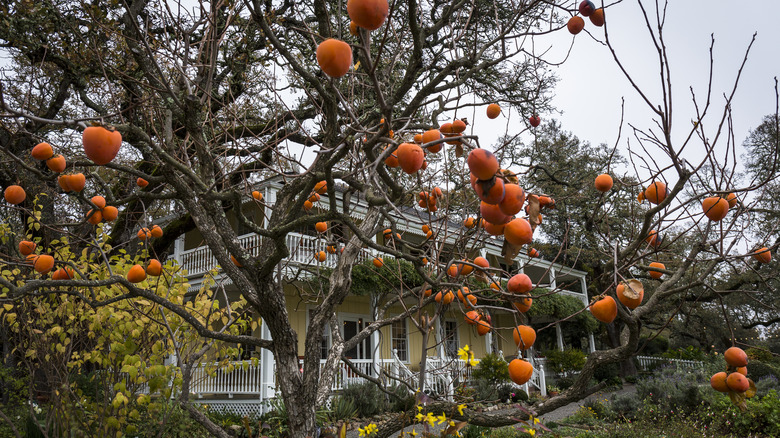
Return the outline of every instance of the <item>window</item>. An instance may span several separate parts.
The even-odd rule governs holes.
[[[392,323],[392,347],[396,352],[399,359],[404,362],[408,362],[409,358],[408,351],[407,328],[406,319]]]
[[[344,341],[350,340],[366,327],[369,323],[365,322],[362,318],[347,317],[343,319],[343,330],[342,334]],[[370,335],[351,349],[343,353],[344,356],[351,359],[371,359],[371,338]]]
[[[457,357],[457,353],[459,346],[457,328],[457,322],[453,321],[445,321],[443,326],[444,334],[444,338],[445,354],[449,357]]]

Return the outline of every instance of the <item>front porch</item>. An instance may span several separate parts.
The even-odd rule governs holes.
[[[253,361],[234,361],[220,367],[216,364],[202,364],[193,370],[191,390],[196,402],[207,405],[210,409],[251,416],[263,414],[270,409],[269,401],[276,396],[275,376],[272,362],[265,367],[258,360]],[[389,359],[356,359],[350,360],[352,367],[343,362],[340,363],[331,386],[331,392],[335,394],[350,385],[368,382],[364,375],[379,379],[390,387],[400,380],[415,389],[419,381],[419,372],[412,370],[396,357]],[[455,388],[471,379],[471,369],[463,360],[437,357],[428,357],[424,392],[441,397],[452,398],[455,392]],[[534,361],[534,373],[530,382],[518,387],[527,392],[537,391],[546,396],[546,381],[543,361]],[[320,371],[324,368],[326,360],[320,360]],[[303,368],[303,360],[299,364]]]

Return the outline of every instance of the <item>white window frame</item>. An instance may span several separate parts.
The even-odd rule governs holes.
[[[402,323],[404,328],[404,336],[403,340],[405,344],[406,359],[399,357],[402,362],[408,364],[410,360],[410,348],[409,335],[408,318],[404,318],[403,320],[396,322],[398,323]],[[396,339],[402,339],[394,337],[394,328],[393,326],[397,323],[393,323],[390,327],[390,345],[391,349],[394,349],[394,344]]]
[[[459,330],[458,321],[446,319],[442,321],[442,336],[444,345],[444,349],[445,355],[449,358],[457,358],[457,352],[459,348]],[[453,339],[449,339],[447,335],[447,324],[453,324],[455,328],[454,331],[454,335]],[[447,348],[450,342],[456,347],[451,351]]]
[[[339,329],[342,337],[346,342],[344,330],[344,326],[346,321],[360,322],[362,320],[364,326],[371,323],[372,321],[371,317],[366,314],[351,313],[343,312],[339,312],[337,317],[339,324]],[[369,345],[367,350],[369,350],[372,357],[374,353],[373,350],[377,346],[371,345],[371,335],[362,342],[368,342]],[[369,358],[361,358],[358,360],[365,360]],[[358,327],[358,331],[361,331],[360,327]]]

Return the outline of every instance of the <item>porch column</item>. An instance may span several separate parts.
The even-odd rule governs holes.
[[[556,276],[556,272],[554,268],[550,267],[549,271],[550,281],[550,289],[554,291],[557,287]]]
[[[581,284],[582,300],[585,307],[589,306],[588,292],[587,287],[586,279],[583,275],[580,279]],[[595,340],[592,332],[588,334],[589,345],[589,349],[590,353],[595,352]]]
[[[560,324],[561,323],[556,323],[555,326],[556,332],[557,344],[559,351],[563,351],[564,350],[564,346],[562,334],[562,330]]]
[[[264,401],[275,396],[275,384],[274,380],[275,364],[273,353],[269,350],[261,347],[260,352],[261,376],[260,399]],[[261,321],[261,339],[270,340],[271,338],[270,332],[265,321]]]
[[[173,257],[177,262],[180,266],[182,264],[181,255],[184,250],[184,234],[177,237],[174,243],[174,252]]]
[[[492,332],[488,332],[485,337],[486,349],[486,354],[491,354],[492,352],[492,340],[493,342],[492,336]]]
[[[381,370],[380,365],[383,361],[382,349],[380,345],[380,336],[379,329],[370,334],[372,354],[372,377],[381,377]],[[375,296],[371,296],[370,301],[371,313],[372,321],[376,321],[378,318],[378,300]],[[391,337],[392,335],[392,325],[391,327]]]
[[[440,314],[437,318],[436,317],[434,330],[435,334],[435,339],[437,346],[437,353],[439,358],[443,360],[446,356],[445,352],[445,348],[442,335],[441,316]]]

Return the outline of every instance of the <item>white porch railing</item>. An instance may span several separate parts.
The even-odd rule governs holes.
[[[647,356],[636,356],[640,367],[644,371],[649,371],[656,368],[664,366],[674,366],[680,369],[684,369],[693,371],[696,370],[700,370],[704,368],[704,363],[701,361],[677,359]]]
[[[235,412],[243,415],[264,413],[267,409],[267,399],[263,399],[261,388],[265,385],[275,388],[275,382],[262,382],[261,363],[254,364],[250,361],[239,361],[230,363],[230,368],[216,364],[202,364],[194,369],[190,390],[206,403],[214,409]],[[461,384],[471,378],[471,367],[466,367],[465,361],[446,358],[428,357],[425,390],[429,393],[449,398],[453,396],[456,383]],[[416,387],[420,373],[412,371],[394,355],[394,359],[352,359],[352,364],[363,374],[374,377],[379,377],[379,372],[398,378]],[[352,384],[361,383],[366,380],[341,361],[331,386],[331,391],[339,391]],[[533,359],[534,372],[530,381],[521,387],[528,393],[529,386],[536,387],[542,395],[546,395],[546,385],[544,369],[544,359]],[[252,395],[258,398],[243,398],[239,400],[226,400],[219,397],[225,395],[230,399],[235,395]],[[321,360],[319,364],[320,373],[325,367],[325,360]],[[299,364],[303,368],[303,360]]]
[[[231,399],[234,394],[261,394],[262,375],[260,363],[254,364],[249,361],[243,362],[232,362],[229,366],[233,369],[215,364],[203,364],[193,369],[190,391],[200,396],[204,394],[227,394]]]
[[[235,395],[260,395],[262,384],[261,364],[253,364],[249,361],[231,363],[232,370],[216,364],[203,364],[193,369],[193,374],[190,390],[199,396],[208,395],[226,395],[231,398]],[[443,359],[436,357],[429,357],[427,361],[426,390],[442,396],[453,396],[455,383],[461,384],[471,378],[471,367],[466,366],[465,361],[458,359]],[[391,359],[377,359],[375,363],[372,359],[354,359],[350,360],[360,373],[373,377],[379,377],[378,371],[382,370],[387,374],[403,380],[413,386],[417,384],[419,373],[411,371],[402,362]],[[341,361],[334,377],[331,387],[331,391],[339,391],[352,384],[361,383],[366,380]],[[542,394],[546,396],[546,382],[544,370],[544,359],[533,359],[534,371],[529,384],[537,388]],[[321,360],[319,364],[320,374],[324,368],[325,360]],[[275,381],[270,386],[275,386]],[[302,360],[299,366],[303,366]]]
[[[193,369],[193,374],[190,391],[201,396],[206,394],[213,395],[227,395],[231,397],[236,394],[246,394],[257,395],[261,394],[262,379],[261,364],[253,364],[249,361],[231,362],[232,370],[228,370],[226,366],[218,366],[214,364],[203,364]],[[374,362],[370,359],[354,359],[350,360],[360,372],[371,377],[378,377],[378,369],[383,369],[389,374],[395,374],[395,365],[393,359],[376,359],[377,368],[374,368]],[[331,390],[338,391],[351,384],[363,382],[365,380],[341,361],[331,386]],[[322,359],[319,364],[320,374],[324,368],[326,361]],[[271,386],[275,386],[275,376],[274,381],[269,382]],[[300,366],[303,367],[303,361],[299,361]]]
[[[353,366],[362,374],[375,378],[379,377],[380,368],[389,374],[395,365],[393,359],[351,359]],[[366,380],[353,370],[344,362],[340,362],[331,385],[331,391],[343,390],[346,386],[365,382]],[[319,366],[320,376],[326,364],[326,360],[320,360]],[[303,365],[302,359],[299,364],[302,369]]]
[[[325,261],[320,263],[315,260],[316,254],[320,251],[325,251],[328,242],[321,237],[294,233],[289,233],[286,237],[286,243],[291,254],[284,260],[289,264],[309,266],[319,265],[325,267],[335,267],[337,259],[334,254],[329,254]],[[175,255],[178,259],[182,268],[186,270],[189,277],[199,276],[209,271],[218,265],[208,246],[200,246],[195,248],[183,251]],[[239,244],[253,256],[257,255],[262,238],[256,234],[251,233],[239,236]],[[362,249],[358,257],[358,262],[363,262],[381,254],[372,248]],[[386,254],[382,257],[391,257]]]

